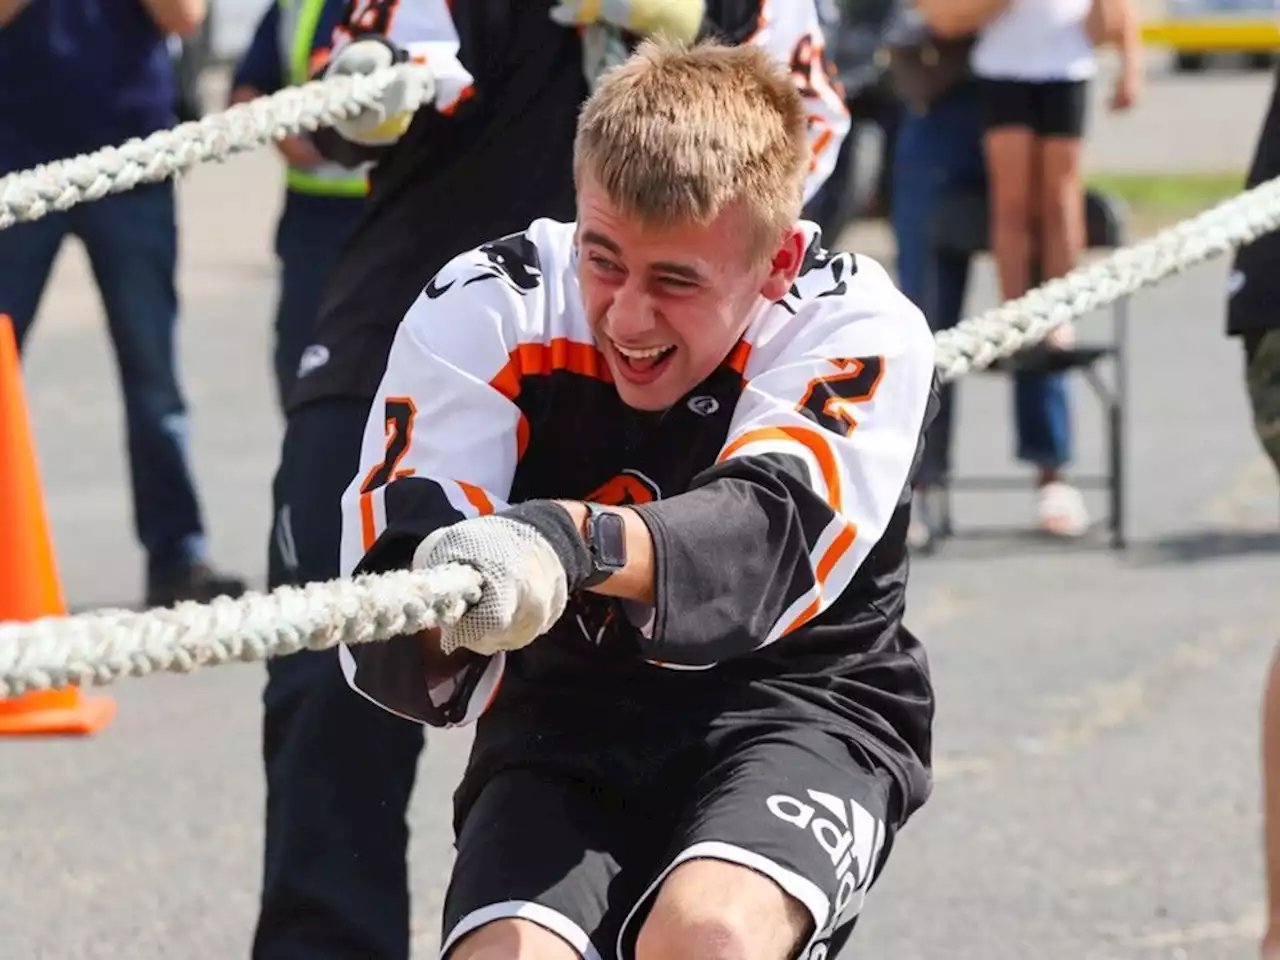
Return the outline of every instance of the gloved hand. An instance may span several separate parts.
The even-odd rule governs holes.
[[[649,36],[661,33],[675,39],[688,42],[696,38],[701,27],[705,12],[705,0],[561,0],[551,12],[552,19],[564,26],[587,26],[601,22],[638,34]]]
[[[553,547],[541,533],[529,524],[499,516],[486,516],[463,521],[434,531],[418,546],[413,559],[414,570],[452,562],[472,566],[482,577],[482,599],[451,627],[441,627],[440,648],[446,655],[462,647],[483,655],[523,648],[551,628],[564,612],[568,596],[567,574]]]
[[[367,108],[352,117],[336,121],[333,126],[345,140],[369,146],[388,146],[398,141],[410,124],[416,111],[424,104],[432,102],[437,91],[434,73],[424,65],[408,65],[386,89],[380,105]],[[325,76],[367,74],[396,65],[398,59],[395,49],[386,41],[371,37],[354,41],[335,55],[326,72]]]

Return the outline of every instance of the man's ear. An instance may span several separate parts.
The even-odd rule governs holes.
[[[771,259],[769,273],[761,289],[761,296],[772,302],[780,300],[789,292],[797,277],[802,266],[806,249],[804,235],[798,226],[790,227]]]

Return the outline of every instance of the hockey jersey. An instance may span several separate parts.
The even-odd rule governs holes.
[[[385,34],[412,57],[430,64],[438,79],[435,109],[420,109],[401,141],[391,150],[369,151],[344,144],[330,128],[316,132],[317,143],[332,159],[352,165],[375,159],[365,216],[330,278],[315,324],[315,334],[289,404],[293,407],[331,396],[372,397],[398,323],[427,279],[459,252],[520,229],[539,216],[571,221],[575,215],[572,153],[578,115],[590,89],[582,37],[550,19],[551,0],[354,0],[334,36],[335,53],[361,33]],[[787,65],[806,102],[813,159],[805,195],[812,196],[829,175],[850,122],[843,100],[829,81],[815,0],[708,0],[705,32],[729,42],[760,44]]]
[[[584,592],[549,633],[520,651],[477,661],[449,691],[428,690],[417,641],[410,639],[342,648],[339,659],[353,688],[396,714],[436,727],[478,722],[476,750],[481,763],[523,762],[584,722],[640,724],[646,711],[710,710],[818,725],[881,757],[900,775],[907,797],[925,797],[933,700],[923,651],[904,626],[910,483],[936,403],[934,339],[923,317],[874,260],[824,249],[816,227],[806,223],[807,254],[791,292],[777,303],[761,300],[746,332],[717,370],[665,412],[640,412],[624,406],[592,338],[578,287],[574,224],[547,220],[455,258],[426,286],[400,326],[364,435],[360,467],[343,501],[342,570],[351,573],[407,567],[416,545],[435,528],[533,498],[573,499],[630,506],[645,513],[654,537],[657,603],[651,610]]]

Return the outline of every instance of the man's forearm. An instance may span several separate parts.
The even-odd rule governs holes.
[[[12,20],[16,18],[17,14],[29,4],[30,0],[0,0],[0,27],[4,27]]]

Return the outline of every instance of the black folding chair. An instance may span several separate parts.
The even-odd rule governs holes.
[[[1048,349],[1037,344],[981,372],[997,374],[1018,371],[1045,373],[1078,370],[1085,378],[1103,407],[1108,435],[1106,470],[1100,474],[1072,474],[1077,487],[1108,490],[1108,524],[1111,547],[1121,549],[1125,547],[1124,434],[1127,398],[1126,350],[1129,313],[1128,297],[1113,305],[1112,340],[1078,344],[1071,349]],[[989,250],[988,200],[984,192],[958,192],[942,199],[931,223],[929,240],[934,258],[944,256],[972,258]],[[1117,200],[1092,189],[1086,196],[1087,245],[1089,249],[1115,249],[1125,245],[1127,235],[1125,210]],[[1005,490],[1026,488],[1028,480],[1009,476],[943,477],[937,485],[938,526],[934,536],[941,540],[955,535],[951,495],[953,490]],[[1110,364],[1110,377],[1103,377],[1098,367]]]

